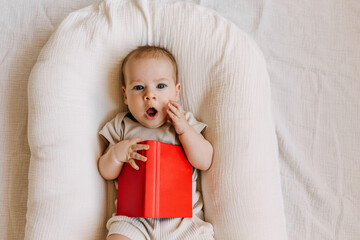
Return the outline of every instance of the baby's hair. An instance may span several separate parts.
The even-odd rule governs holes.
[[[144,46],[140,46],[137,48],[131,51],[124,59],[122,63],[121,70],[121,77],[122,83],[124,86],[126,85],[124,71],[126,65],[130,58],[134,58],[136,59],[140,58],[149,57],[158,58],[163,56],[168,58],[172,64],[174,69],[175,75],[175,84],[177,81],[178,72],[177,63],[174,57],[169,51],[164,48],[153,46],[146,45]]]

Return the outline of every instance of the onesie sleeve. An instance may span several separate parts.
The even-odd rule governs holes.
[[[185,115],[186,120],[187,120],[192,127],[198,132],[202,134],[204,134],[205,133],[207,128],[207,124],[201,122],[196,120],[196,119],[192,113],[190,112],[186,112]]]
[[[123,140],[123,119],[127,113],[128,112],[123,112],[125,113],[119,113],[111,120],[105,124],[103,128],[99,131],[99,134],[105,142],[108,142],[110,147]]]

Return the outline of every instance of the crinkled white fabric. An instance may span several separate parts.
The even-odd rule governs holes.
[[[292,240],[326,240],[330,239],[357,240],[360,233],[360,188],[358,187],[360,167],[358,163],[360,135],[359,68],[360,64],[359,27],[358,15],[360,3],[356,0],[300,1],[296,2],[284,0],[271,1],[237,0],[193,0],[201,5],[212,8],[235,23],[240,28],[251,35],[264,52],[271,80],[272,108],[279,145],[282,182],[288,237]],[[37,174],[32,166],[29,172],[30,151],[27,141],[27,86],[29,75],[42,47],[64,18],[71,12],[93,3],[95,0],[39,0],[33,1],[14,0],[1,2],[0,17],[0,146],[0,239],[18,240],[24,238],[27,199],[28,177]],[[48,231],[54,231],[40,217],[46,214],[44,210],[38,216],[43,227],[38,226],[36,237],[49,236]],[[87,239],[104,239],[101,233]],[[110,104],[115,104],[118,98],[114,93]],[[30,216],[34,209],[32,204],[29,208]],[[37,158],[36,149],[32,148],[33,155]],[[220,239],[227,239],[218,232]],[[59,196],[68,192],[59,191]],[[104,103],[100,103],[93,106],[100,107]],[[31,225],[35,218],[27,222]],[[227,170],[227,177],[232,178]],[[65,228],[66,233],[72,231]]]
[[[27,90],[28,80],[31,70],[35,63],[40,51],[52,33],[68,13],[91,4],[94,0],[66,0],[62,1],[50,0],[27,1],[16,0],[12,1],[0,1],[0,124],[0,239],[13,240],[24,239],[26,219],[28,192],[28,178],[33,172],[29,172],[30,152],[27,135],[28,109],[28,101]]]
[[[104,149],[97,134],[99,128],[116,112],[124,108],[118,79],[120,62],[129,51],[139,45],[152,44],[168,48],[174,55],[179,65],[179,79],[183,87],[181,97],[184,108],[192,112],[201,121],[209,125],[206,137],[214,146],[214,158],[212,168],[202,175],[202,186],[205,206],[205,218],[214,225],[215,238],[228,239],[286,239],[283,203],[281,191],[275,132],[270,109],[270,84],[263,56],[252,40],[234,25],[211,10],[185,2],[163,3],[154,1],[106,0],[72,13],[65,19],[44,47],[32,71],[29,81],[29,142],[31,151],[26,239],[90,239],[103,234],[107,202],[105,183],[97,171],[96,161]]]

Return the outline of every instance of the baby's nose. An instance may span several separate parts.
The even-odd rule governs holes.
[[[144,100],[146,101],[153,100],[157,100],[157,99],[156,95],[151,92],[147,92],[144,96]]]

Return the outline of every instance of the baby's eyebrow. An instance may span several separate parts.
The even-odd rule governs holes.
[[[158,79],[154,79],[155,82],[160,82],[167,81],[168,83],[169,79],[165,78],[160,78]]]
[[[129,85],[138,84],[142,83],[142,81],[140,80],[130,80]]]

